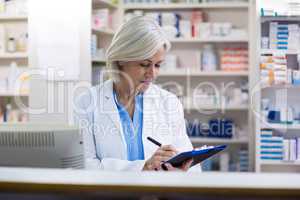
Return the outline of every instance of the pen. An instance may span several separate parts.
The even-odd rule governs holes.
[[[148,140],[160,147],[161,147],[161,143],[150,137],[147,137]],[[162,162],[161,165],[162,169],[166,171],[168,171],[168,168],[166,166],[164,162]],[[155,172],[156,171],[159,169],[155,168]]]
[[[156,145],[160,147],[161,147],[161,143],[150,137],[147,137],[147,139]]]

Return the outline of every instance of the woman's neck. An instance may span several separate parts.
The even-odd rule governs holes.
[[[118,100],[122,102],[120,103],[128,103],[134,101],[135,94],[136,94],[135,90],[129,87],[128,86],[127,84],[120,82],[114,82],[114,89],[117,95]]]

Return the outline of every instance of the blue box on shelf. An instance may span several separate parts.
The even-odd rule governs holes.
[[[271,123],[278,123],[282,122],[280,120],[280,111],[269,111],[268,116],[268,122]]]
[[[211,119],[209,122],[209,136],[212,137],[230,138],[233,136],[233,128],[234,124],[232,120],[226,119]]]

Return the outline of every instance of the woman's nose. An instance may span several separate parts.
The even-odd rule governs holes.
[[[154,64],[153,64],[148,68],[148,72],[147,70],[148,74],[150,74],[152,76],[155,74],[156,68]]]

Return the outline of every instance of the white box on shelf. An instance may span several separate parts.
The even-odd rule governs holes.
[[[176,38],[177,32],[177,28],[176,30],[175,26],[167,25],[163,26],[162,27],[162,28],[164,31],[168,39],[172,39]]]
[[[5,0],[0,0],[0,15],[2,15],[5,11]]]
[[[228,152],[224,152],[220,154],[220,169],[221,167],[220,171],[225,172],[229,171],[229,165],[230,157]]]
[[[163,66],[164,70],[176,70],[177,66],[177,56],[174,54],[167,54],[165,57],[165,61],[163,62],[165,62]]]
[[[93,11],[93,28],[98,29],[102,29],[111,28],[111,22],[110,18],[109,9],[98,9]]]
[[[180,20],[180,25],[179,23],[180,29],[180,36],[184,38],[190,38],[192,37],[191,32],[191,22],[188,20]]]
[[[297,144],[296,139],[290,139],[289,142],[290,142],[289,147],[290,147],[289,152],[289,157],[290,161],[294,161],[297,160]]]
[[[283,160],[288,161],[290,160],[289,153],[290,149],[289,145],[290,141],[288,139],[284,139],[283,144],[284,153]]]
[[[296,139],[297,145],[296,143],[297,149],[297,161],[299,161],[300,159],[300,137],[297,137]]]
[[[199,38],[203,38],[203,39],[207,38],[211,36],[211,23],[203,22],[199,24]]]
[[[6,38],[5,40],[6,37],[5,34],[5,29],[4,25],[0,24],[0,54],[6,53],[5,52],[5,48],[6,50],[5,43]]]
[[[247,30],[243,29],[239,29],[235,28],[234,29],[233,28],[228,36],[230,38],[243,39],[248,38]]]
[[[5,79],[0,79],[0,93],[5,93],[7,90],[8,86],[7,85],[8,83],[7,78],[3,78]]]
[[[96,34],[92,34],[91,39],[91,51],[92,57],[95,57],[97,53],[97,35]]]

